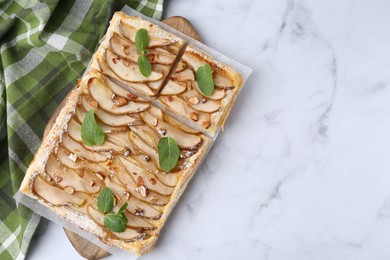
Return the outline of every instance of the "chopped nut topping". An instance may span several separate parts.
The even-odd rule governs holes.
[[[98,106],[98,105],[97,101],[94,100],[90,102],[90,105],[95,108],[99,107]]]
[[[202,103],[204,103],[208,100],[206,98],[202,98]]]
[[[172,96],[167,95],[169,96],[165,97],[167,98],[168,102],[172,102],[173,100]]]
[[[157,126],[158,122],[158,119],[157,118],[153,118],[152,124],[153,126]]]
[[[50,182],[51,180],[52,182],[52,178],[49,176],[45,179]]]
[[[150,161],[150,157],[148,155],[144,155],[146,156],[143,156],[143,159],[148,162]]]
[[[140,176],[139,175],[136,181],[137,188],[138,187],[139,187],[143,185],[144,184],[143,180],[144,179]]]
[[[163,136],[165,136],[167,131],[165,130],[167,129],[162,128],[158,130],[159,134]]]
[[[89,184],[91,186],[93,186],[95,183],[92,179]]]
[[[112,58],[112,61],[115,65],[117,62],[115,58]]]
[[[69,194],[73,194],[74,192],[74,188],[70,186],[66,186],[64,189],[65,192]]]
[[[157,182],[158,181],[154,178],[151,178],[150,181],[152,185],[155,185]]]
[[[71,161],[76,162],[77,160],[77,155],[76,155],[72,153],[71,152],[68,156],[68,157]]]
[[[148,189],[143,185],[139,187],[138,186],[138,191],[142,197],[146,197],[148,192]]]
[[[118,106],[121,107],[127,104],[127,100],[121,97],[118,99]]]
[[[203,123],[202,121],[202,125],[207,129],[210,127],[211,123],[211,121],[204,121]]]
[[[130,193],[126,191],[123,192],[124,198],[124,200],[128,201],[127,200],[129,199],[130,195]]]
[[[189,102],[194,105],[198,104],[199,102],[199,98],[195,96],[194,96],[190,98],[189,97]]]
[[[192,112],[191,115],[191,119],[194,121],[198,121],[198,114],[194,112]]]
[[[127,97],[130,99],[135,99],[139,97],[133,94],[129,93],[128,92]]]
[[[107,160],[104,164],[106,166],[108,166],[112,165],[112,161],[111,160]]]
[[[129,66],[129,62],[128,61],[123,59],[122,62],[124,66],[128,67]]]
[[[100,180],[104,180],[104,178],[102,174],[101,173],[97,173],[96,175]]]
[[[129,150],[125,150],[124,155],[125,156],[129,156],[131,153],[131,151]]]
[[[139,217],[142,217],[144,214],[144,210],[142,209],[136,208],[134,211],[135,215]]]
[[[60,182],[64,179],[58,176],[55,177],[55,182],[59,183]]]
[[[137,229],[136,232],[139,233],[144,233],[144,228],[141,227]]]

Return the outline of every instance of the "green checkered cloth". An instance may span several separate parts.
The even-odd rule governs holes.
[[[40,145],[42,136],[46,125],[53,112],[83,73],[99,41],[103,34],[114,11],[119,10],[126,4],[148,16],[160,19],[162,14],[163,0],[116,1],[98,0],[0,0],[0,185],[0,259],[24,259],[28,246],[40,219],[38,215],[21,205],[17,205],[13,197],[20,185],[29,164]]]

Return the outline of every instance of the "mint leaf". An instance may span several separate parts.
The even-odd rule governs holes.
[[[140,55],[138,58],[138,64],[141,74],[146,77],[150,76],[151,72],[151,64],[149,60],[146,55]]]
[[[108,213],[104,218],[104,225],[110,229],[111,231],[118,232],[123,232],[126,228],[127,218],[125,217],[121,214],[117,214],[110,212],[112,213]]]
[[[89,110],[86,114],[81,127],[81,135],[83,143],[89,146],[100,145],[104,143],[105,137],[104,131],[97,125],[94,115],[94,110]]]
[[[146,29],[142,28],[137,31],[135,38],[135,43],[136,47],[138,50],[140,52],[145,51],[149,44],[149,38],[148,33]]]
[[[107,187],[103,189],[99,194],[97,202],[99,211],[106,213],[112,210],[114,206],[114,196],[110,189]]]
[[[126,201],[120,208],[118,212],[119,213],[123,213],[127,207],[128,205],[128,204]]]
[[[205,64],[205,65],[198,68],[196,72],[196,81],[202,93],[206,96],[210,96],[213,94],[214,90],[214,83],[212,75],[212,70],[209,64]]]
[[[168,172],[175,167],[179,158],[180,154],[180,150],[176,142],[173,138],[169,137],[164,137],[159,140],[158,146],[159,164],[162,169],[167,172]]]

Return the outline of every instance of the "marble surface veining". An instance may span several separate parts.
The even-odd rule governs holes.
[[[192,22],[208,45],[250,66],[255,70],[240,96],[222,133],[170,218],[154,251],[141,259],[381,259],[390,259],[390,14],[390,0],[356,0],[301,1],[295,0],[245,0],[241,1],[209,0],[186,1],[168,0],[165,7],[165,16],[180,15],[186,16]],[[82,259],[69,243],[60,227],[50,223],[46,231],[38,238],[30,250],[28,259]],[[119,259],[113,255],[107,259]]]

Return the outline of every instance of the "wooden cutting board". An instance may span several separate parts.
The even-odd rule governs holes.
[[[109,253],[75,233],[64,228],[65,233],[73,246],[79,254],[83,257],[87,259],[100,259],[110,254]],[[174,16],[161,21],[164,23],[199,41],[202,41],[201,37],[196,31],[192,24],[185,18],[180,16]],[[46,138],[58,115],[60,111],[64,105],[67,99],[67,96],[55,111],[49,121],[46,127],[44,132],[43,139]]]

